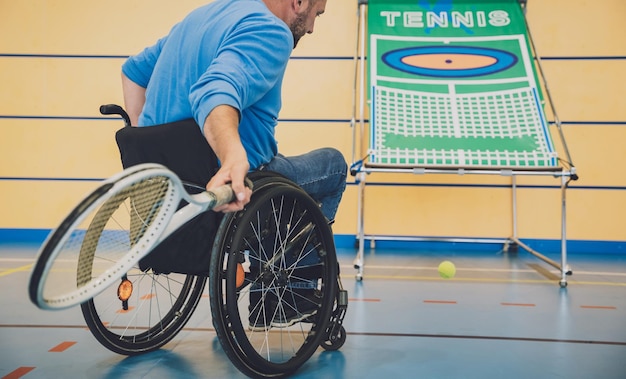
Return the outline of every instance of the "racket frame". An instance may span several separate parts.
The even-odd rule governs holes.
[[[233,200],[234,195],[230,186],[223,186],[211,192],[205,191],[192,195],[188,194],[179,178],[170,170],[159,164],[147,163],[131,167],[107,179],[74,208],[57,229],[50,233],[40,249],[30,279],[29,294],[32,302],[41,309],[50,310],[62,310],[82,303],[92,298],[117,281],[156,246],[184,224],[202,212]],[[167,178],[170,182],[156,221],[152,223],[143,235],[121,259],[102,273],[77,289],[62,295],[44,298],[44,287],[53,263],[67,240],[81,223],[96,209],[129,186],[139,181],[154,176]],[[188,204],[176,210],[183,199]]]

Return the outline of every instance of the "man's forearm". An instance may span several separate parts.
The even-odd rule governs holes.
[[[219,159],[223,162],[246,157],[239,135],[238,129],[239,121],[239,113],[237,109],[227,105],[220,105],[213,109],[205,121],[203,127],[205,136]]]
[[[125,75],[122,72],[122,85],[124,100],[124,107],[129,116],[131,121],[131,125],[137,125],[139,116],[142,112],[145,101],[145,95],[146,89],[140,86],[131,80]]]
[[[220,168],[207,185],[208,189],[230,182],[238,200],[227,205],[214,209],[217,211],[237,211],[242,209],[250,200],[252,191],[244,186],[244,179],[249,169],[249,164],[247,158],[247,154],[243,146],[240,138],[238,129],[239,123],[239,113],[237,109],[227,105],[220,105],[213,109],[205,120],[203,127],[206,138],[212,148],[219,159],[221,164]]]

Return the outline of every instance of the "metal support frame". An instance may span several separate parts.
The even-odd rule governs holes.
[[[562,130],[560,121],[557,114],[528,24],[525,19],[531,49],[537,64],[539,74],[543,83],[549,106],[555,119],[554,123],[557,129],[564,150],[566,166],[559,170],[539,170],[535,171],[508,169],[493,169],[418,167],[414,168],[394,167],[368,167],[364,164],[354,165],[351,171],[358,185],[358,212],[357,239],[358,249],[354,262],[354,267],[357,271],[356,278],[359,282],[364,277],[364,255],[365,241],[369,240],[373,248],[376,240],[412,241],[495,243],[503,243],[503,251],[508,251],[520,247],[539,259],[560,270],[560,279],[559,284],[562,288],[567,286],[567,276],[573,274],[567,262],[566,209],[566,191],[570,181],[578,179]],[[364,229],[365,219],[364,212],[366,175],[373,172],[425,174],[430,173],[463,174],[494,174],[512,177],[512,237],[499,239],[432,237],[399,237],[366,235]],[[561,178],[561,260],[557,262],[536,251],[521,241],[518,235],[517,211],[517,176],[532,176],[541,175]],[[356,162],[367,155],[363,148],[363,142],[359,141],[358,150],[356,145],[357,135],[363,138],[365,127],[364,103],[365,99],[365,9],[369,0],[358,0],[357,44],[354,58],[355,64],[355,72],[352,127],[353,127],[353,147],[352,162]],[[525,14],[528,0],[519,0]],[[358,128],[356,121],[358,112]],[[359,155],[355,156],[357,149]],[[357,111],[357,99],[359,104]]]
[[[512,217],[513,233],[503,250],[506,252],[513,246],[518,246],[522,248],[539,259],[552,266],[560,271],[560,279],[559,284],[562,288],[567,286],[567,281],[566,276],[571,275],[573,273],[567,262],[566,214],[566,189],[570,180],[564,174],[561,178],[561,261],[558,263],[528,246],[519,239],[517,231],[517,186],[515,177],[512,178]]]
[[[401,169],[366,169],[355,173],[358,185],[358,215],[357,236],[358,250],[353,263],[356,270],[356,278],[359,282],[364,276],[364,257],[365,241],[369,240],[373,245],[376,240],[382,241],[386,240],[416,242],[440,242],[463,243],[496,243],[503,244],[503,252],[515,251],[519,246],[532,255],[559,270],[560,274],[559,286],[567,287],[567,277],[573,273],[567,262],[567,247],[566,192],[569,182],[575,174],[567,171],[559,172],[525,172],[513,174],[491,171],[479,170],[472,172],[479,174],[495,174],[511,176],[512,210],[512,235],[508,238],[472,238],[450,237],[389,236],[377,235],[366,235],[364,229],[365,219],[364,214],[365,192],[365,180],[367,173],[380,172],[402,172]],[[561,195],[561,260],[557,262],[536,251],[520,240],[518,233],[517,178],[519,174],[534,175],[547,175],[559,177],[561,181],[560,191]],[[423,174],[430,173],[465,174],[467,170],[420,169],[418,173]],[[415,170],[411,171],[403,171],[416,174]]]

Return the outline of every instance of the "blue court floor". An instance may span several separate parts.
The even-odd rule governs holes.
[[[563,378],[626,379],[626,256],[614,254],[600,255],[570,255],[569,262],[573,272],[566,289],[558,287],[558,271],[525,252],[506,254],[494,252],[433,252],[379,249],[367,251],[364,280],[357,283],[352,263],[354,252],[351,248],[339,251],[343,285],[349,292],[350,303],[344,325],[347,331],[347,342],[338,352],[326,352],[320,349],[294,377],[299,378]],[[53,312],[38,310],[27,298],[27,283],[38,246],[0,246],[0,378],[242,378],[222,351],[211,324],[208,296],[201,304],[185,329],[161,351],[130,358],[112,353],[100,345],[86,327],[79,308]],[[437,265],[447,258],[457,265],[457,276],[447,281],[438,277]]]

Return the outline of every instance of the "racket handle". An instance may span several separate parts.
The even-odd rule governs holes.
[[[236,195],[232,189],[231,185],[224,185],[214,189],[210,191],[215,198],[215,204],[211,208],[219,207],[219,206],[230,203],[236,199]],[[245,178],[244,184],[252,190],[253,187],[252,181],[247,178]]]
[[[219,207],[220,206],[232,202],[235,198],[235,194],[230,185],[224,185],[207,192],[212,194],[215,200],[214,204],[212,204],[211,208]]]

